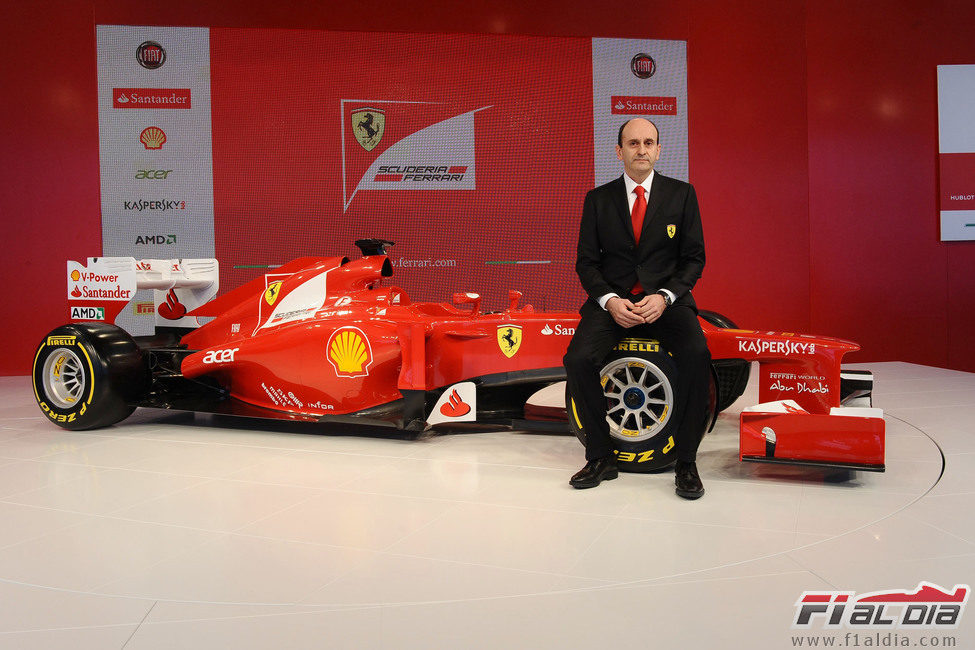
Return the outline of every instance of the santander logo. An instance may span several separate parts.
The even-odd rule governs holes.
[[[464,402],[461,398],[456,388],[450,394],[449,400],[442,405],[440,409],[441,414],[447,417],[461,417],[469,413],[471,409],[470,405]]]
[[[167,295],[165,303],[160,304],[158,308],[157,313],[162,317],[169,320],[177,320],[186,315],[187,311],[186,307],[179,300],[175,293],[175,289],[170,289]]]

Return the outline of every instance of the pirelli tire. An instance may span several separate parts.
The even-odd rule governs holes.
[[[624,338],[608,356],[600,372],[600,377],[607,400],[607,416],[611,437],[617,452],[617,462],[621,470],[632,472],[653,472],[665,470],[676,461],[673,411],[677,369],[670,354],[662,350],[656,340],[643,338]],[[570,429],[584,445],[587,439],[573,397],[567,388],[566,403]]]
[[[32,375],[35,398],[41,411],[54,423],[66,429],[83,430],[110,426],[128,417],[136,409],[132,404],[144,395],[149,385],[149,373],[140,350],[131,336],[119,327],[103,323],[78,323],[62,326],[52,331],[41,341],[34,358]]]

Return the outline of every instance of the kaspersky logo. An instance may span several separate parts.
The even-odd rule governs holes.
[[[345,327],[333,332],[326,345],[327,357],[339,377],[356,377],[368,375],[368,368],[373,359],[371,346],[367,337],[361,330],[355,327]]]
[[[950,590],[935,584],[921,581],[915,590],[907,591],[895,590],[871,592],[858,595],[851,591],[804,591],[796,601],[792,628],[797,629],[816,627],[827,629],[843,628],[861,630],[874,630],[947,629],[956,628],[960,622],[970,593],[970,586],[958,583]]]
[[[342,117],[341,134],[342,140],[343,210],[347,211],[358,192],[378,190],[475,190],[475,141],[474,118],[476,113],[492,107],[486,106],[463,112],[444,103],[394,100],[344,100],[340,101]]]

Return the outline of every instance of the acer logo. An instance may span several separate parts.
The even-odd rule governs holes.
[[[213,350],[207,352],[203,359],[203,364],[212,364],[229,363],[235,361],[235,354],[240,348],[231,348],[233,349]]]
[[[158,179],[166,179],[173,170],[138,170],[135,176],[136,179],[147,179],[151,180]]]

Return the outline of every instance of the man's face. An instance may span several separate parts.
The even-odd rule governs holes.
[[[660,149],[657,130],[649,121],[637,118],[627,123],[623,130],[622,137],[622,146],[617,145],[616,150],[619,161],[623,161],[626,174],[637,182],[641,182],[648,177],[660,155]]]

